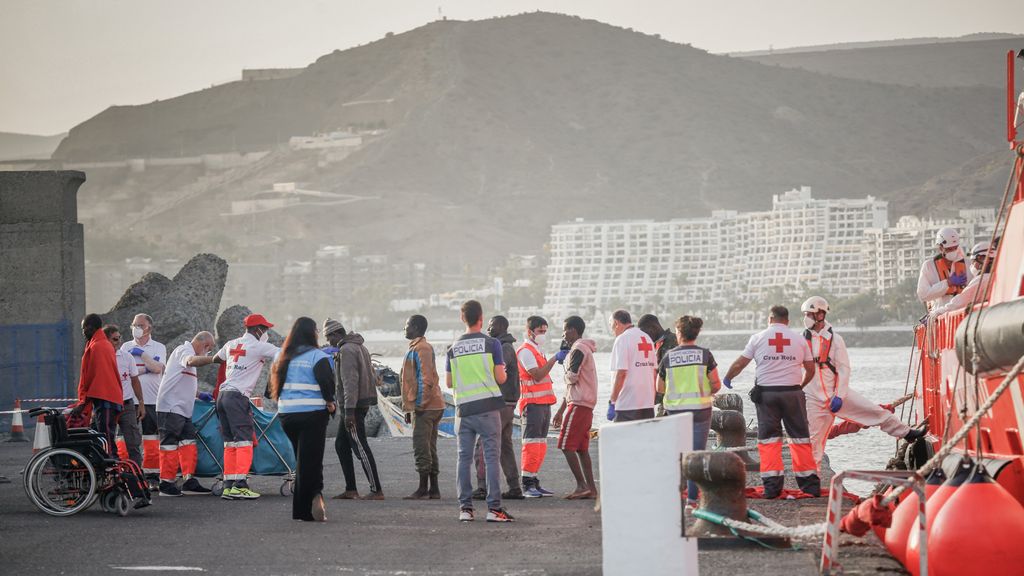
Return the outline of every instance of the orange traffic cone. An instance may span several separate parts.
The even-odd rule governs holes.
[[[46,423],[43,415],[39,415],[36,422],[35,433],[32,452],[35,453],[50,447],[49,427]]]
[[[933,576],[974,576],[1019,573],[1024,561],[1024,507],[979,466],[969,480],[952,494],[939,513],[929,533],[928,547],[929,573]]]
[[[931,497],[926,497],[926,530],[929,536],[932,534],[932,527],[937,516],[947,502],[968,479],[974,471],[974,463],[969,457],[965,456],[959,465],[956,473],[934,491]],[[920,543],[919,535],[916,526],[908,534],[904,566],[914,576],[930,576],[919,574],[920,562],[919,551]],[[929,566],[933,565],[933,561],[929,561]]]
[[[20,399],[16,399],[12,421],[11,433],[8,442],[29,442],[24,432],[23,419],[21,411]]]
[[[891,524],[884,534],[884,542],[891,555],[902,563],[905,563],[907,543],[912,532],[917,537],[919,501],[917,493],[911,490],[894,511]],[[946,477],[941,468],[936,468],[926,479],[925,491],[926,503],[931,504],[930,498],[941,485],[946,481]]]

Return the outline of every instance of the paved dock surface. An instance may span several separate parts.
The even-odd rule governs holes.
[[[477,522],[462,524],[457,521],[458,507],[454,491],[455,440],[440,439],[442,501],[402,501],[417,486],[410,439],[370,439],[379,466],[387,501],[328,501],[328,523],[293,522],[290,518],[291,499],[279,496],[280,478],[254,477],[249,483],[265,496],[257,501],[226,501],[212,497],[154,498],[154,505],[123,518],[102,512],[98,505],[70,518],[54,518],[37,511],[23,492],[19,472],[31,455],[30,444],[0,443],[0,472],[13,481],[0,486],[0,574],[49,574],[96,575],[144,573],[173,574],[196,572],[230,575],[353,574],[380,575],[588,575],[601,573],[601,520],[591,501],[569,501],[558,498],[507,502],[507,507],[518,521],[512,524],[491,524],[481,521],[485,506],[479,502]],[[700,552],[701,576],[792,575],[815,574],[820,546],[817,542],[804,551],[773,551],[755,547],[708,550]],[[824,517],[825,499],[794,501],[751,502],[754,508],[787,525],[819,522]],[[903,573],[877,544],[865,544],[843,547],[841,558],[849,574]],[[564,460],[552,442],[542,476],[544,486],[562,495],[574,485]],[[327,495],[343,491],[342,471],[329,440],[325,469]],[[358,469],[360,490],[366,491],[366,482]],[[596,468],[597,445],[592,445]]]

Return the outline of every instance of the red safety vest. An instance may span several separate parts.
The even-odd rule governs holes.
[[[541,381],[535,382],[524,366],[519,362],[521,394],[519,406],[521,411],[527,404],[535,404],[548,405],[555,404],[557,400],[553,390],[553,384],[549,373]],[[517,349],[517,355],[524,349],[528,350],[534,357],[539,368],[548,362],[533,343],[528,340]]]
[[[948,261],[943,255],[938,255],[933,259],[940,281],[947,280],[951,272],[962,276],[966,274],[966,266],[963,260],[952,262]],[[950,285],[947,289],[946,295],[957,295],[963,291],[963,287]]]

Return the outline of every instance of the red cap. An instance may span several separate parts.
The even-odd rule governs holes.
[[[271,328],[275,325],[266,320],[266,319],[263,315],[259,314],[251,314],[245,317],[244,322],[245,327],[265,326]]]

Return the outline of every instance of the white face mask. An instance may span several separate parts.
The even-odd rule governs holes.
[[[265,343],[268,341],[269,337],[269,331],[265,331],[264,334],[263,332],[259,338],[259,342]]]
[[[951,251],[944,254],[944,256],[947,260],[951,262],[955,262],[960,260],[964,257],[962,249],[958,248],[955,250]]]
[[[546,333],[536,333],[534,337],[535,342],[539,347],[543,347],[548,343],[548,338]]]
[[[972,274],[975,276],[980,276],[982,272],[982,271],[981,267],[975,264],[972,264],[971,269]]]
[[[812,329],[816,323],[815,319],[811,317],[805,315],[803,318],[803,323],[806,329]]]
[[[144,329],[140,327],[136,326],[132,326],[132,335],[134,339],[138,339],[144,336]]]

